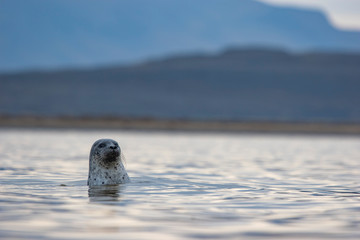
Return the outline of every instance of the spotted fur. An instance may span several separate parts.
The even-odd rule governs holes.
[[[93,145],[90,152],[89,161],[89,172],[87,185],[91,186],[104,185],[113,185],[125,183],[131,181],[124,167],[122,160],[123,156],[120,148],[117,142],[111,139],[98,139]]]

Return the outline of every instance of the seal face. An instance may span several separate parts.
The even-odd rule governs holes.
[[[126,183],[130,181],[130,179],[125,169],[122,161],[122,157],[121,150],[117,142],[111,139],[98,139],[93,145],[90,152],[89,163],[89,172],[87,185],[91,186],[104,185],[113,185],[117,184]]]

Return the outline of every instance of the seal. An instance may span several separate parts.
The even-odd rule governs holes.
[[[99,139],[93,144],[90,152],[89,161],[89,173],[88,178],[87,185],[91,186],[106,185],[113,185],[125,183],[130,182],[130,179],[126,171],[122,161],[123,156],[120,148],[117,142],[111,139]]]

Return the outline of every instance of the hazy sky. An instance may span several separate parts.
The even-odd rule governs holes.
[[[338,27],[348,29],[360,29],[360,0],[258,0],[264,2],[282,5],[294,6],[315,7],[322,10],[326,12],[328,16],[332,23]]]

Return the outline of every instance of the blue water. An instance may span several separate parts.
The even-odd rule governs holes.
[[[273,135],[160,132],[113,131],[42,130],[0,129],[0,239],[7,239],[360,239],[360,137],[330,136]],[[88,156],[92,143],[99,138],[112,138],[118,141],[126,158],[126,168],[133,182],[129,184],[88,189],[86,182],[88,172]]]

